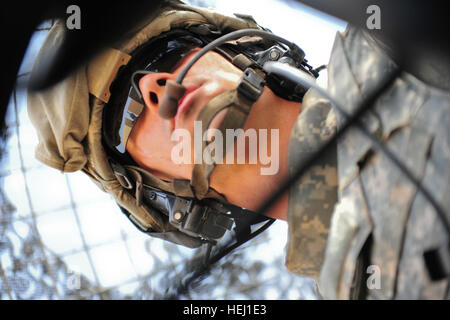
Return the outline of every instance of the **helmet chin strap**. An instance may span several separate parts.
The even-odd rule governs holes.
[[[213,119],[217,116],[220,111],[227,109],[225,116],[218,128],[224,138],[228,129],[242,129],[253,105],[261,95],[264,88],[264,80],[257,75],[251,68],[247,68],[243,75],[237,88],[232,90],[227,91],[213,98],[201,111],[197,118],[202,124],[202,136],[203,138]],[[192,173],[191,184],[197,198],[201,200],[208,194],[209,188],[209,178],[215,167],[214,157],[210,156],[210,161],[203,161],[203,155],[208,143],[202,139],[202,144],[201,153],[202,161],[194,164]],[[227,146],[234,148],[234,144],[223,143],[222,146],[222,154],[224,158],[228,151]],[[247,78],[252,77],[251,82]]]

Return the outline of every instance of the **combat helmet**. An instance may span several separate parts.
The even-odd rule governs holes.
[[[205,163],[194,166],[191,181],[183,180],[165,181],[138,166],[127,153],[125,147],[129,134],[143,107],[142,97],[136,84],[138,77],[150,72],[171,71],[178,60],[195,47],[203,47],[192,60],[192,64],[208,50],[215,50],[244,72],[237,88],[219,95],[210,101],[198,117],[201,122],[209,123],[221,109],[229,109],[219,129],[242,128],[253,104],[259,97],[266,84],[278,95],[288,100],[301,102],[306,89],[287,80],[282,81],[275,75],[266,74],[261,66],[267,61],[278,61],[286,63],[317,77],[317,71],[307,64],[304,53],[299,47],[259,26],[251,16],[244,15],[226,16],[210,10],[186,5],[179,1],[164,1],[157,14],[153,14],[149,22],[132,37],[125,41],[105,50],[83,68],[75,72],[63,81],[45,91],[29,95],[29,115],[38,132],[39,142],[35,156],[42,162],[63,172],[83,171],[104,191],[112,195],[124,214],[142,231],[150,235],[192,248],[215,244],[222,238],[227,230],[234,231],[241,242],[252,236],[251,225],[263,223],[270,224],[273,220],[227,202],[226,197],[209,187],[209,176],[216,166]],[[168,93],[160,112],[162,117],[172,117],[177,106],[177,100],[184,94],[182,82],[184,69],[176,80],[166,84]],[[46,40],[44,48],[64,35],[65,29],[63,23],[56,23]]]

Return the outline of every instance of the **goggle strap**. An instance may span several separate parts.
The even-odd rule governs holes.
[[[119,131],[120,136],[122,137],[121,142],[118,146],[116,146],[117,150],[123,153],[126,151],[126,145],[132,130],[135,124],[138,119],[144,108],[144,105],[137,101],[128,97],[126,105],[123,111],[124,112],[121,125]]]

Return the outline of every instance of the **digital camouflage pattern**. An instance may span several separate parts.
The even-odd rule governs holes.
[[[314,176],[314,183],[310,183],[315,167],[290,191],[289,216],[290,230],[287,263],[293,265],[316,266],[323,259],[307,255],[311,252],[322,254],[321,250],[309,250],[299,253],[304,248],[321,247],[328,225],[330,226],[319,282],[321,293],[328,299],[449,299],[449,280],[431,281],[422,256],[425,251],[439,246],[446,242],[445,230],[431,204],[385,155],[373,149],[370,141],[355,128],[351,128],[338,140],[337,151],[338,199],[331,216],[323,209],[329,207],[331,198],[325,200],[321,208],[308,184],[323,188],[320,176]],[[397,78],[392,86],[378,98],[373,108],[362,120],[371,133],[382,141],[388,149],[396,155],[430,191],[446,212],[450,211],[450,93],[430,86],[405,72]],[[351,114],[360,101],[380,83],[396,66],[375,41],[363,31],[349,27],[344,34],[337,33],[328,68],[329,76],[328,90]],[[323,109],[324,102],[317,99],[314,103],[310,103],[300,116],[297,123],[305,122],[312,109]],[[292,147],[304,146],[305,139],[300,136],[296,125],[291,138]],[[303,221],[323,221],[316,223],[318,238],[312,238],[313,233]],[[290,166],[294,165],[301,157],[290,157]],[[338,129],[344,120],[337,115]],[[308,268],[303,268],[301,274],[308,275]],[[308,181],[307,186],[301,186],[302,181]],[[318,208],[316,216],[314,220],[314,208]],[[330,216],[332,221],[323,219]],[[324,165],[322,158],[318,163]]]
[[[317,278],[322,264],[329,228],[331,215],[337,199],[337,167],[336,145],[323,155],[289,191],[289,208],[288,212],[289,232],[290,237],[288,243],[286,265],[291,271],[309,277]],[[302,111],[292,130],[289,147],[290,174],[296,171],[297,166],[303,166],[303,161],[314,155],[320,146],[336,133],[336,118],[329,102],[321,97],[314,91],[310,90],[303,99]]]

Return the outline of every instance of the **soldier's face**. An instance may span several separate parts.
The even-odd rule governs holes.
[[[197,61],[189,70],[182,83],[187,89],[187,93],[179,101],[178,111],[174,119],[166,120],[159,116],[158,109],[165,94],[165,81],[176,78],[178,74],[199,49],[194,49],[180,64],[172,73],[151,73],[140,79],[139,86],[146,106],[133,128],[127,143],[127,150],[136,162],[141,166],[163,179],[185,179],[190,180],[193,167],[195,154],[194,145],[198,146],[198,140],[205,140],[201,133],[198,138],[198,130],[194,130],[200,111],[207,105],[210,100],[224,92],[236,89],[243,72],[218,53],[208,52]],[[258,137],[254,142],[252,148],[245,142],[245,163],[236,161],[223,164],[233,175],[240,176],[245,171],[253,178],[262,174],[262,167],[271,167],[263,174],[268,175],[278,174],[287,168],[287,147],[291,128],[299,112],[300,104],[282,99],[274,94],[269,88],[265,87],[259,99],[254,103],[242,130],[253,129]],[[190,150],[189,155],[190,161],[176,162],[173,157],[180,144],[180,136],[175,135],[181,131],[188,133]],[[217,114],[209,126],[209,130],[218,128],[226,113],[226,109]],[[259,151],[254,154],[253,162],[247,161],[250,156],[249,150],[255,151],[257,147]],[[265,149],[270,155],[261,157]],[[224,137],[222,144],[226,145],[229,141]],[[260,132],[267,133],[260,137]],[[280,156],[283,162],[279,165]]]
[[[165,81],[169,79],[175,79],[177,75],[199,49],[195,49],[183,59],[173,73],[157,73],[149,74],[140,79],[139,86],[146,106],[134,126],[127,144],[127,149],[137,162],[147,168],[151,167],[153,171],[163,177],[174,178],[190,178],[191,165],[175,165],[171,158],[172,149],[179,142],[170,140],[175,129],[186,129],[193,138],[194,123],[203,107],[213,98],[223,92],[236,88],[242,74],[240,70],[219,54],[214,52],[208,52],[198,60],[188,72],[183,81],[183,85],[188,89],[183,98],[179,100],[179,106],[176,116],[170,120],[165,120],[159,116],[158,109],[165,93]],[[225,113],[221,113],[212,122],[210,128],[217,128]],[[147,156],[145,164],[140,162],[143,153]],[[142,155],[137,156],[138,151]]]

